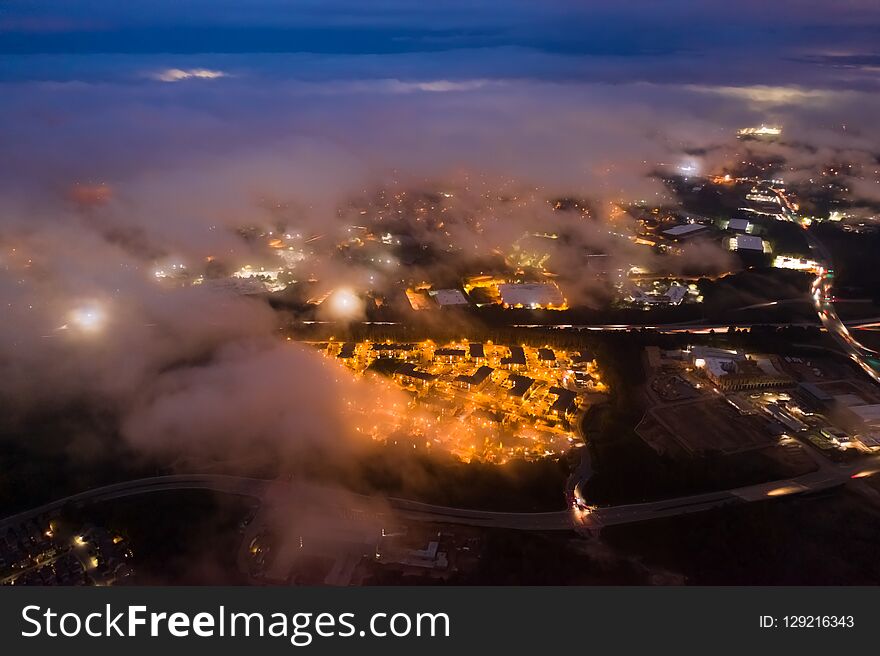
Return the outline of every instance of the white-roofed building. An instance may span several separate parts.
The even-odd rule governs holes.
[[[727,228],[732,231],[741,232],[745,233],[749,231],[751,227],[751,223],[746,219],[738,218],[734,218],[729,221]]]
[[[855,394],[840,394],[834,396],[833,399],[836,403],[846,407],[861,406],[867,405],[866,401],[861,397]]]
[[[762,253],[765,252],[765,243],[761,237],[753,235],[746,235],[742,234],[731,238],[729,244],[729,250],[734,251],[758,252]]]
[[[861,433],[855,437],[868,449],[874,451],[880,449],[880,432],[874,431]]]
[[[694,347],[690,353],[691,360],[696,367],[703,370],[708,379],[720,388],[726,390],[740,390],[761,389],[791,384],[791,379],[776,368],[770,358],[759,356],[755,359],[751,359],[742,352],[703,347]]]
[[[557,308],[565,308],[566,301],[559,288],[552,282],[544,283],[505,283],[498,285],[499,294],[504,305],[508,307],[540,308],[544,307]]]
[[[461,290],[457,289],[443,289],[439,290],[432,290],[428,293],[437,303],[440,307],[462,305],[467,305],[468,301]]]
[[[880,404],[869,404],[871,405],[849,406],[846,411],[855,417],[859,422],[867,426],[880,427]]]
[[[671,305],[678,305],[682,303],[688,292],[688,287],[677,282],[671,284],[664,290],[662,288],[654,288],[644,289],[636,287],[631,294],[632,302],[644,306]]]
[[[663,235],[676,240],[689,238],[698,234],[702,233],[708,229],[706,225],[694,223],[687,223],[685,224],[677,225],[662,232]]]

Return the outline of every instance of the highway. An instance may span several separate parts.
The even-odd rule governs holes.
[[[576,529],[594,530],[609,526],[640,522],[709,510],[726,506],[767,500],[799,494],[819,492],[841,486],[854,478],[863,478],[880,472],[880,455],[848,466],[837,466],[824,459],[816,471],[794,478],[774,481],[721,491],[694,495],[653,502],[613,506],[595,509],[588,513],[573,512]]]
[[[322,512],[331,512],[343,517],[370,514],[380,518],[397,517],[411,520],[524,530],[570,530],[572,526],[571,514],[567,511],[540,513],[515,513],[486,511],[438,506],[404,499],[372,497],[297,481],[289,482],[220,475],[199,474],[195,475],[172,475],[139,479],[96,488],[62,498],[33,509],[0,520],[0,529],[26,521],[37,516],[57,511],[67,504],[93,503],[157,492],[195,489],[247,496],[263,501],[280,502],[288,501],[302,505],[320,505]]]
[[[824,327],[824,322],[818,321],[780,322],[740,321],[717,323],[709,323],[700,319],[677,323],[613,324],[509,324],[509,327],[527,329],[571,330],[601,332],[620,332],[646,330],[667,334],[683,333],[702,334],[712,331],[717,332],[735,328],[742,329],[757,327],[783,328],[790,327]],[[873,329],[880,326],[880,316],[839,321],[841,324],[853,329]],[[734,308],[734,312],[791,303],[807,303],[810,299],[803,297],[769,302]],[[396,322],[361,322],[365,325],[404,325]],[[304,322],[304,324],[324,323],[333,324],[334,322]]]
[[[708,510],[728,505],[766,500],[796,494],[815,492],[839,486],[854,478],[862,478],[880,472],[880,456],[874,456],[855,464],[839,466],[822,459],[818,470],[802,476],[727,490],[643,503],[604,507],[585,512],[576,509],[538,513],[499,512],[446,507],[397,498],[371,497],[297,481],[289,482],[220,475],[171,475],[139,479],[91,489],[0,520],[0,530],[45,514],[59,511],[64,505],[92,503],[163,491],[195,489],[240,495],[275,503],[286,501],[308,506],[319,505],[322,512],[335,514],[343,518],[370,515],[379,519],[400,518],[409,520],[530,531],[575,530],[589,532],[608,526],[639,522]]]
[[[872,328],[874,323],[869,320],[864,320],[853,322],[845,322],[841,321],[834,307],[831,292],[834,281],[831,252],[808,227],[796,219],[795,208],[783,191],[775,188],[771,191],[777,195],[784,209],[783,213],[787,219],[804,227],[804,235],[816,261],[823,264],[811,286],[811,297],[820,322],[825,329],[837,342],[848,356],[875,382],[880,383],[880,359],[877,352],[864,346],[854,339],[848,328]]]

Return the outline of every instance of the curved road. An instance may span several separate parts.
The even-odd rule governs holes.
[[[91,503],[162,491],[196,489],[248,496],[261,500],[285,498],[302,502],[318,501],[324,510],[334,511],[343,516],[373,514],[378,517],[396,516],[412,520],[533,531],[566,530],[596,530],[602,527],[643,521],[702,511],[727,505],[765,500],[787,495],[826,490],[843,484],[852,478],[860,478],[880,472],[880,455],[852,465],[837,466],[825,461],[817,471],[795,478],[753,485],[724,491],[700,494],[659,501],[594,509],[590,512],[572,510],[538,513],[499,512],[452,508],[393,498],[385,499],[349,493],[300,482],[288,482],[219,475],[173,475],[139,479],[88,490],[0,520],[0,529],[58,510],[66,504]]]
[[[336,512],[341,515],[362,515],[366,513],[382,516],[391,514],[413,520],[527,530],[559,530],[573,527],[569,511],[538,513],[510,513],[462,509],[432,505],[404,499],[372,497],[301,482],[289,482],[220,475],[198,474],[194,475],[172,475],[138,479],[96,488],[66,497],[1,520],[0,529],[29,519],[36,516],[56,511],[67,504],[92,503],[148,493],[174,490],[197,489],[247,496],[261,500],[272,499],[278,500],[287,499],[320,504],[322,511]]]
[[[865,371],[875,382],[880,383],[880,359],[877,352],[860,344],[852,335],[846,325],[840,319],[833,305],[831,292],[834,280],[834,274],[830,266],[830,257],[825,247],[814,235],[807,231],[806,235],[811,248],[819,255],[826,266],[820,269],[811,289],[813,302],[819,318],[826,330],[838,343],[849,357]],[[869,321],[862,325],[870,325]]]

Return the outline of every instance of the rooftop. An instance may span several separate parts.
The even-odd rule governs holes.
[[[863,423],[874,425],[880,425],[880,404],[870,404],[872,405],[850,406],[848,410],[854,413]]]
[[[441,348],[434,351],[434,356],[445,357],[464,357],[468,353],[464,349],[452,348]]]
[[[536,307],[561,306],[565,305],[565,299],[557,286],[552,283],[503,283],[498,286],[499,293],[504,304],[510,306]]]
[[[535,380],[529,377],[516,374],[511,374],[508,379],[513,384],[509,390],[509,395],[516,397],[523,397],[535,382]]]
[[[556,356],[553,350],[549,348],[538,348],[538,359],[542,361],[556,361]]]
[[[445,306],[460,305],[467,305],[468,301],[463,292],[458,289],[443,289],[439,290],[433,290],[428,293],[441,307]]]
[[[561,387],[554,386],[549,389],[549,392],[557,396],[557,400],[552,404],[550,409],[558,414],[565,414],[573,410],[576,406],[575,401],[577,397],[577,393]]]
[[[739,235],[731,239],[730,246],[731,250],[739,251],[744,250],[759,252],[764,252],[764,243],[761,237],[753,235]]]
[[[416,369],[412,363],[403,363],[396,369],[395,374],[418,380],[429,381],[434,380],[438,377],[434,374]]]
[[[494,370],[490,367],[486,366],[481,366],[471,375],[458,375],[455,380],[470,385],[478,385],[487,379],[491,375]]]
[[[700,224],[688,224],[677,225],[669,229],[663,231],[663,234],[672,237],[679,237],[694,234],[700,231],[706,230],[707,226]]]
[[[523,348],[519,346],[510,346],[509,349],[510,356],[501,359],[501,365],[525,365],[526,363],[525,353]]]

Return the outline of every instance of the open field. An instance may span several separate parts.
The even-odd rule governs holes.
[[[772,445],[775,441],[767,428],[767,422],[759,417],[751,415],[742,415],[722,398],[702,402],[681,404],[655,408],[651,413],[661,425],[673,434],[684,448],[693,453],[715,451],[727,454]]]

